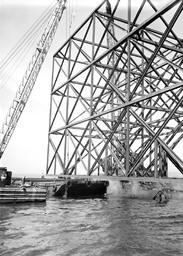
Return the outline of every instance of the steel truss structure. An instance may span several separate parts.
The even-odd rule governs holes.
[[[126,9],[123,1],[116,0],[111,7],[109,1],[105,0],[91,14],[56,53],[53,58],[53,70],[51,92],[51,100],[48,142],[47,174],[83,174],[90,175],[97,174],[133,176],[151,176],[160,177],[167,176],[168,160],[183,174],[183,162],[174,150],[183,137],[182,129],[183,119],[183,41],[180,37],[182,20],[183,1],[167,1],[167,6],[160,6],[160,1],[148,0],[135,1],[128,0]]]

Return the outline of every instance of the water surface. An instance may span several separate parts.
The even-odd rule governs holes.
[[[95,256],[131,255],[135,256],[144,255],[162,256],[183,255],[183,204],[181,200],[170,200],[166,205],[157,205],[153,200],[143,200],[123,198],[119,196],[110,196],[105,199],[62,200],[50,197],[46,203],[30,204],[4,205],[0,205],[0,256],[34,256],[38,255],[51,256],[85,256],[90,255]]]

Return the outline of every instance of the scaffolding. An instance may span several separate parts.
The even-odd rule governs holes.
[[[53,56],[53,60],[48,141],[47,174],[61,174],[70,175],[74,174],[99,175],[104,174],[108,175],[127,176],[167,177],[168,159],[183,174],[183,162],[175,151],[183,137],[182,129],[183,119],[183,42],[180,35],[180,27],[183,17],[182,13],[183,7],[183,1],[168,1],[167,6],[160,6],[160,1],[146,0],[139,1],[131,0],[126,1],[115,0],[111,6],[108,0],[104,0],[79,27]]]

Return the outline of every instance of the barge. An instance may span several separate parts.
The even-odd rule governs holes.
[[[46,196],[47,192],[45,188],[39,188],[32,186],[28,187],[24,186],[8,186],[4,187],[0,187],[0,203],[14,203],[33,202],[42,202],[46,201]]]
[[[47,189],[43,187],[38,187],[34,186],[31,184],[27,184],[25,183],[25,179],[23,179],[22,183],[18,184],[12,184],[11,179],[12,173],[7,171],[7,168],[3,167],[3,169],[1,166],[0,171],[0,204],[5,203],[15,203],[38,202],[42,202],[46,201],[47,191]]]

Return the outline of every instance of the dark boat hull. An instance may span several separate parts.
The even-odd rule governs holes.
[[[109,183],[106,181],[94,181],[76,180],[70,180],[63,183],[64,184],[55,187],[54,190],[54,196],[68,198],[82,198],[101,197],[105,196],[105,195],[107,191],[107,187]]]

